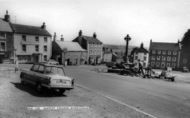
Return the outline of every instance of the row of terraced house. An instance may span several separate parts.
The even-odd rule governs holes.
[[[123,57],[125,52],[125,46],[113,46],[115,45],[109,46],[105,45],[97,38],[97,34],[94,32],[92,36],[87,36],[83,34],[82,30],[79,31],[78,36],[71,41],[65,41],[62,35],[60,40],[56,38],[56,33],[52,36],[47,30],[45,22],[40,26],[35,26],[19,24],[12,23],[7,10],[4,18],[0,18],[0,62],[7,59],[14,61],[17,60],[21,63],[46,62],[52,58],[57,61],[61,64],[73,65],[88,64],[99,64],[103,62],[114,62],[119,63],[123,61]],[[188,60],[182,59],[181,52],[181,44],[179,41],[175,43],[153,42],[151,39],[149,50],[144,48],[143,44],[139,47],[133,48],[129,47],[129,52],[131,52],[129,58],[130,62],[134,63],[138,63],[139,59],[142,62],[144,67],[147,67],[149,65],[153,68],[162,68],[171,67],[174,69],[178,69],[182,66],[186,65]]]
[[[0,63],[4,60],[10,60],[14,62],[17,60],[21,63],[22,63],[44,62],[49,60],[52,58],[59,62],[61,64],[66,64],[64,63],[75,65],[87,63],[90,64],[98,64],[101,62],[102,58],[102,52],[103,44],[99,39],[98,41],[96,33],[93,34],[93,36],[86,36],[82,34],[82,30],[80,30],[78,36],[72,41],[64,41],[64,37],[61,37],[61,40],[57,40],[55,35],[52,42],[52,35],[48,32],[46,28],[46,24],[44,23],[40,26],[35,26],[19,24],[12,23],[7,10],[4,18],[0,18]]]

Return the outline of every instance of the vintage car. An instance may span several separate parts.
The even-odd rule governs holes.
[[[55,65],[59,65],[59,62],[56,61],[52,59],[51,59],[47,61],[46,64]]]
[[[64,68],[60,66],[46,64],[42,63],[37,63],[39,64],[33,64],[30,70],[29,71],[25,70],[22,70],[20,76],[22,85],[23,84],[28,83],[32,84],[36,86],[36,90],[39,92],[43,91],[42,90],[42,88],[46,88],[55,90],[61,94],[65,92],[65,90],[69,90],[74,88],[74,79],[70,77],[66,76],[65,71],[64,73]]]
[[[189,72],[189,69],[187,67],[183,67],[182,70],[182,72]]]
[[[175,81],[175,76],[173,75],[172,74],[170,71],[163,70],[160,75],[159,77],[160,79],[164,79],[169,80],[173,82]]]

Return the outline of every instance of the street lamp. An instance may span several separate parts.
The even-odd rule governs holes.
[[[126,62],[128,62],[128,46],[129,42],[131,39],[131,38],[128,33],[127,35],[124,39],[126,42],[126,48],[125,52]]]

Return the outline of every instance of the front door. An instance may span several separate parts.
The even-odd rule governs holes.
[[[39,55],[35,55],[33,56],[34,60],[34,63],[38,63],[39,61]]]

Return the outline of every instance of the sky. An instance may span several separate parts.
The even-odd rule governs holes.
[[[95,31],[97,35],[97,38],[105,44],[125,45],[124,37],[129,34],[131,38],[129,45],[138,46],[142,43],[147,47],[149,46],[150,40],[157,42],[176,42],[179,40],[181,40],[184,34],[190,27],[190,0],[0,0],[0,17],[4,17],[6,10],[8,10],[11,17],[11,22],[19,24],[31,25],[36,26],[41,26],[44,21],[47,26],[47,30],[53,35],[55,31],[59,40],[61,33],[66,41],[70,41],[77,37],[79,30],[83,30],[83,35],[92,36]]]

